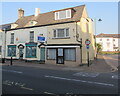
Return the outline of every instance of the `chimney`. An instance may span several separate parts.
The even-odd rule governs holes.
[[[18,18],[20,18],[24,16],[24,10],[21,8],[19,8],[18,13]]]
[[[38,16],[40,13],[40,8],[35,8],[35,16]]]

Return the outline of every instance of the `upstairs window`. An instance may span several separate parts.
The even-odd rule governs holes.
[[[34,31],[31,31],[30,34],[30,42],[34,42]]]
[[[14,44],[14,33],[11,33],[11,44]]]
[[[65,38],[69,37],[69,28],[64,28],[66,29],[54,29],[53,34],[54,38]]]
[[[55,20],[65,19],[70,18],[71,18],[71,9],[67,10],[61,11],[58,12],[55,12]]]

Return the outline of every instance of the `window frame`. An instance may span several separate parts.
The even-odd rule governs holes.
[[[8,49],[7,54],[8,57],[16,57],[16,45],[8,45]],[[11,48],[11,50],[15,49],[15,54],[13,55],[10,53],[9,55],[9,48]]]
[[[26,58],[37,58],[37,47],[38,46],[26,46]],[[33,51],[32,47],[35,47],[36,49],[36,51],[35,56],[31,55],[28,56],[27,54],[27,50],[28,48],[27,47],[31,48],[30,49],[30,52],[34,52]],[[30,53],[30,54],[31,54],[32,53]]]
[[[53,29],[53,39],[56,39],[59,38],[57,39],[62,38],[70,38],[70,33],[69,35],[70,31],[70,28],[59,28],[59,29]],[[63,29],[64,31],[64,37],[58,37],[58,30],[60,29]],[[68,29],[69,30],[68,33],[68,37],[67,35],[67,31],[66,30]],[[55,31],[56,33],[57,34],[54,33]],[[56,36],[56,37],[55,38],[55,36]]]
[[[30,31],[30,38],[29,36],[30,42],[34,42],[34,31]],[[31,36],[31,33],[33,33],[33,36]],[[31,38],[32,38],[32,39],[31,40]]]
[[[76,48],[64,48],[64,60],[67,61],[71,61],[76,62]],[[67,49],[74,49],[75,51],[75,59],[73,60],[66,60],[65,55],[65,50]]]
[[[47,60],[56,60],[57,58],[57,48],[47,48]],[[55,51],[55,59],[49,59],[48,56],[49,58],[48,54],[48,50],[50,50],[51,49],[55,49],[56,53]]]
[[[11,42],[9,43],[14,44],[14,33],[11,33]]]
[[[56,20],[67,19],[72,17],[72,9],[67,9],[69,10],[65,10],[59,11],[54,13],[55,19]],[[63,12],[61,11],[65,11],[65,18],[60,18],[60,12]],[[68,16],[67,12],[69,11],[70,12],[70,16]],[[57,15],[58,13],[58,17]]]

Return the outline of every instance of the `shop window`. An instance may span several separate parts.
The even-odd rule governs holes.
[[[56,59],[56,49],[47,49],[47,59],[54,60]]]
[[[12,45],[8,46],[8,56],[16,56],[16,46],[15,45]]]
[[[74,61],[76,60],[76,52],[75,48],[70,48],[72,49],[65,49],[65,55],[64,53],[65,57],[65,60],[69,60]]]
[[[36,46],[26,46],[26,58],[35,58],[36,56]]]

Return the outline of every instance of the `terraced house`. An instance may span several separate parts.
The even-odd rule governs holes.
[[[42,62],[44,62],[50,64],[64,64],[68,66],[75,66],[79,65],[83,63],[87,63],[87,51],[85,43],[86,39],[89,39],[91,43],[90,46],[89,53],[90,60],[94,60],[95,55],[94,36],[92,28],[92,19],[88,17],[88,16],[85,5],[80,5],[82,6],[79,6],[53,11],[45,13],[40,13],[40,9],[38,8],[35,9],[35,14],[30,16],[24,16],[24,11],[21,7],[18,11],[18,20],[15,22],[11,24],[11,29],[7,30],[6,31],[6,52],[5,57],[9,60],[11,56],[15,59],[32,60],[36,60]]]

